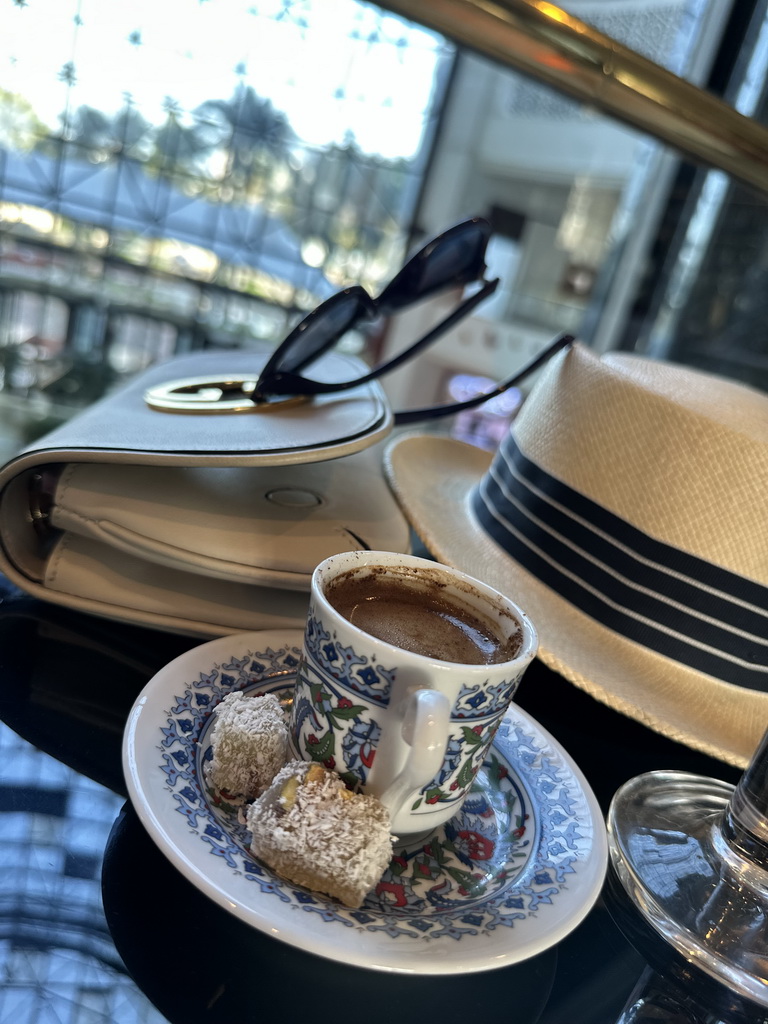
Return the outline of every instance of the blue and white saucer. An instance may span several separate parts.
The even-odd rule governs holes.
[[[275,692],[286,705],[290,704],[302,637],[296,629],[242,633],[210,641],[179,656],[153,677],[136,700],[128,720],[123,741],[123,765],[129,793],[141,821],[165,855],[202,892],[247,923],[287,943],[324,957],[378,970],[425,974],[470,972],[505,966],[535,956],[564,938],[588,913],[601,891],[607,864],[607,843],[602,813],[584,777],[565,751],[531,717],[513,704],[499,729],[492,748],[460,813],[426,839],[412,845],[396,845],[389,869],[361,908],[354,910],[281,879],[249,854],[247,830],[237,822],[237,812],[208,788],[202,768],[210,753],[211,712],[232,689],[253,693]]]

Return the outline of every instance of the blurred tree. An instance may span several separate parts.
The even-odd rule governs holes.
[[[24,97],[0,88],[0,146],[7,149],[25,152],[33,149],[38,140],[47,134],[47,128],[35,113],[33,107]]]
[[[163,106],[166,113],[166,120],[155,134],[155,150],[149,162],[159,173],[167,177],[188,176],[195,173],[199,159],[209,151],[208,143],[199,131],[196,122],[189,124],[184,122],[181,108],[178,102],[171,97],[166,97]]]
[[[125,94],[124,105],[116,115],[112,116],[88,105],[81,105],[72,112],[60,115],[63,138],[96,156],[124,155],[146,160],[152,151],[152,124],[140,115],[131,102],[130,94]]]
[[[133,104],[130,94],[126,93],[124,97],[124,105],[111,122],[111,133],[115,152],[138,159],[146,159],[151,155],[153,139],[151,123],[140,114]]]
[[[359,146],[352,134],[348,133],[342,144],[335,144],[311,155],[296,178],[293,211],[288,219],[299,235],[316,240],[326,252],[322,266],[336,283],[342,285],[360,283],[373,286],[381,275],[380,269],[373,269],[375,264],[391,262],[393,245],[398,249],[401,244],[401,227],[412,179],[409,162],[402,158],[388,160],[365,153]]]
[[[68,142],[73,143],[94,154],[104,154],[109,152],[112,135],[109,116],[97,109],[87,105],[81,105],[71,112],[66,112],[60,116],[62,137]]]
[[[226,164],[221,175],[235,190],[249,197],[251,191],[263,195],[278,163],[285,165],[291,145],[297,140],[285,114],[275,108],[270,100],[259,97],[252,87],[239,83],[229,100],[216,99],[205,101],[194,112],[198,122],[198,136],[204,139],[209,151],[220,150],[226,152]]]

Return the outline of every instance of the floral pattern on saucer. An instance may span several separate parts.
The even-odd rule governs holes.
[[[237,808],[227,804],[208,786],[201,766],[211,755],[209,728],[212,713],[219,700],[234,689],[255,695],[274,691],[287,707],[293,694],[290,682],[301,658],[299,649],[266,649],[245,657],[226,659],[188,684],[166,711],[167,724],[159,729],[159,770],[164,773],[169,795],[187,821],[190,833],[206,846],[210,856],[223,858],[233,871],[240,872],[268,895],[334,922],[363,924],[367,930],[383,932],[394,940],[434,938],[445,935],[456,939],[501,927],[511,927],[557,897],[572,872],[582,834],[561,770],[541,743],[514,722],[503,722],[492,750],[476,780],[471,795],[457,815],[426,840],[414,846],[397,846],[388,871],[360,910],[350,910],[321,895],[308,892],[281,879],[249,855],[249,833],[238,821]],[[527,782],[535,786],[532,801],[512,764],[528,765]]]
[[[554,739],[514,703],[507,712],[465,804],[454,818],[419,842],[396,845],[390,866],[364,905],[357,911],[288,883],[257,862],[248,851],[249,835],[237,818],[240,811],[205,788],[204,765],[210,754],[211,715],[218,702],[230,691],[276,692],[288,712],[300,660],[301,630],[289,629],[235,634],[209,641],[184,653],[157,672],[136,699],[127,720],[123,743],[123,765],[129,796],[145,827],[171,864],[212,901],[255,928],[317,956],[368,969],[415,974],[457,974],[507,966],[542,952],[564,938],[586,915],[600,893],[607,865],[607,841],[601,810],[578,768]]]

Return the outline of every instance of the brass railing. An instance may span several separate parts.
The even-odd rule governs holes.
[[[383,6],[439,32],[482,55],[534,77],[675,148],[694,160],[726,172],[744,183],[768,194],[768,130],[714,95],[686,81],[544,0],[384,0]]]

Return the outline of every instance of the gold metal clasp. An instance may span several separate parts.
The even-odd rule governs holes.
[[[156,411],[180,413],[212,414],[257,412],[306,401],[308,396],[277,396],[256,400],[252,396],[257,382],[255,378],[233,377],[193,377],[169,382],[153,386],[145,391],[144,400],[149,407]]]

